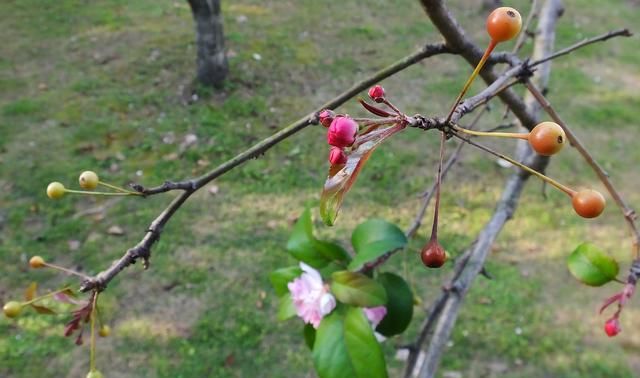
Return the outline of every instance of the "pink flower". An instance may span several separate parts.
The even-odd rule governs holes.
[[[311,267],[301,262],[300,266],[303,271],[301,276],[288,283],[288,287],[298,316],[302,318],[305,323],[311,324],[317,329],[324,316],[328,314],[335,308],[336,304],[334,296],[330,294],[327,286],[325,286],[319,272]]]
[[[382,342],[386,340],[386,337],[379,333],[375,331],[375,330],[378,325],[387,314],[387,310],[385,306],[377,306],[379,307],[367,308],[363,308],[364,313],[367,318],[371,324],[372,328],[373,328],[375,336],[378,342]]]
[[[328,144],[341,148],[350,146],[354,143],[356,135],[358,131],[358,124],[352,119],[348,117],[343,116],[339,117],[336,117],[332,122],[328,130],[327,138]]]
[[[338,147],[332,146],[330,151],[329,158],[329,162],[333,165],[337,165],[346,164],[347,160],[347,156],[346,155],[342,149]]]
[[[371,324],[374,330],[382,320],[387,314],[387,310],[385,306],[377,306],[379,307],[367,308],[363,308],[365,315]]]
[[[374,101],[378,103],[384,102],[385,92],[383,88],[383,87],[379,85],[374,85],[376,86],[371,87],[368,92],[369,97]]]

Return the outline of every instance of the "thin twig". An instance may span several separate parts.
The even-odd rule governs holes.
[[[534,67],[548,61],[570,53],[576,50],[591,44],[608,40],[608,39],[620,36],[629,37],[633,36],[633,33],[629,29],[626,28],[612,31],[611,31],[595,37],[585,39],[566,48],[560,50],[544,58],[535,61],[530,64],[531,67]]]

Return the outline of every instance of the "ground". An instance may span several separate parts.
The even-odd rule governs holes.
[[[0,3],[0,131],[0,258],[0,303],[20,296],[31,281],[38,282],[43,292],[77,280],[47,271],[27,269],[27,259],[34,254],[93,275],[138,241],[149,223],[174,194],[144,199],[106,199],[68,196],[54,203],[43,194],[50,180],[73,186],[81,170],[92,169],[108,182],[122,185],[134,181],[149,185],[200,174],[308,112],[353,83],[427,43],[441,40],[416,1],[239,1],[222,3],[231,72],[224,90],[192,97],[191,79],[195,71],[193,24],[187,2],[109,0],[100,2],[23,0]],[[301,337],[301,321],[276,322],[276,298],[268,282],[268,271],[293,263],[284,248],[293,221],[307,205],[316,206],[327,168],[325,135],[321,128],[311,127],[220,179],[194,198],[172,219],[155,249],[148,272],[135,265],[117,277],[101,297],[102,312],[114,335],[99,341],[98,365],[107,377],[313,377],[311,358]],[[612,200],[601,218],[586,221],[575,216],[566,197],[548,187],[544,198],[540,182],[532,180],[523,195],[520,208],[498,239],[487,266],[494,280],[479,278],[469,294],[441,366],[442,377],[630,377],[640,375],[637,299],[622,314],[622,334],[610,340],[601,329],[605,318],[596,312],[600,301],[620,288],[616,284],[590,289],[575,281],[566,270],[565,257],[582,241],[594,243],[621,260],[623,272],[630,260],[628,232]],[[637,126],[640,79],[640,54],[635,36],[589,47],[554,62],[548,98],[593,152],[632,205],[640,208]],[[407,129],[375,153],[347,199],[336,227],[317,226],[319,235],[346,243],[353,227],[369,217],[382,217],[406,228],[415,216],[419,193],[431,184],[436,156],[437,134]],[[88,370],[88,346],[77,347],[61,333],[69,315],[41,316],[30,314],[15,321],[0,317],[0,376],[11,377],[49,376],[82,378]],[[510,170],[498,167],[493,158],[467,148],[444,186],[441,234],[445,245],[453,257],[460,254],[489,217]],[[455,56],[436,56],[383,82],[389,96],[409,114],[443,115],[471,68]],[[593,0],[568,0],[557,32],[557,47],[616,28],[636,25],[640,10],[637,1],[601,2]],[[387,269],[406,273],[421,302],[408,334],[384,343],[393,376],[401,374],[402,362],[393,359],[395,347],[409,342],[451,266],[434,273],[417,264],[417,251],[428,236],[425,226],[405,253],[393,257]],[[569,147],[551,162],[548,173],[570,186],[603,188],[576,152]],[[453,12],[477,43],[487,44],[479,2],[451,1]],[[504,109],[497,102],[481,127],[495,127]],[[511,141],[491,143],[505,153],[514,150]],[[363,115],[353,101],[339,110]],[[510,2],[527,14],[529,1]],[[113,225],[121,228],[124,235],[113,235]]]

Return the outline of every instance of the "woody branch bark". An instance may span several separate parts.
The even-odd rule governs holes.
[[[457,266],[452,279],[441,296],[435,301],[431,312],[424,322],[415,347],[412,349],[405,373],[406,377],[433,377],[438,367],[442,354],[456,321],[462,301],[476,277],[481,271],[493,243],[505,224],[513,215],[523,188],[529,176],[526,171],[518,171],[509,178],[502,195],[491,218],[480,233],[474,243],[465,254],[465,259]],[[475,51],[479,54],[469,54],[469,59],[473,64],[481,51],[466,38],[464,32],[454,20],[442,2],[423,0],[422,4],[430,18],[438,27],[447,40],[447,45],[458,44],[471,51]],[[539,52],[550,51],[553,45],[555,24],[562,11],[562,6],[559,0],[548,0],[541,11],[538,34],[543,37],[536,38],[536,45],[543,44],[547,45],[535,50]],[[523,102],[511,91],[504,91],[501,98],[525,127],[530,128],[537,123],[538,117],[537,112],[532,111],[535,100],[530,95]],[[523,161],[536,170],[541,171],[547,166],[548,159],[535,154],[530,150],[523,154]],[[483,78],[493,81],[491,77],[496,75],[490,70],[485,70]],[[547,78],[539,75],[535,79],[546,83]],[[437,21],[433,18],[445,18],[449,22]],[[429,335],[432,327],[433,333]]]

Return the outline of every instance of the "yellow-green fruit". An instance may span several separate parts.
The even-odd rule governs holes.
[[[53,182],[48,185],[46,192],[47,192],[47,196],[52,199],[58,199],[64,196],[65,192],[65,188],[63,184],[59,182]]]
[[[87,375],[86,378],[103,378],[102,372],[101,374],[98,370],[92,370],[94,371],[90,371]]]
[[[98,332],[99,336],[103,337],[107,337],[110,335],[111,329],[108,325],[102,325]]]
[[[3,307],[3,311],[6,316],[10,318],[13,318],[18,317],[22,309],[22,304],[16,301],[8,301]]]
[[[44,267],[45,266],[45,262],[43,258],[40,256],[33,256],[29,261],[29,263],[30,267],[35,269]]]
[[[91,171],[84,171],[79,177],[79,183],[82,188],[86,190],[91,190],[95,189],[98,185],[99,179],[98,175],[95,172]]]

